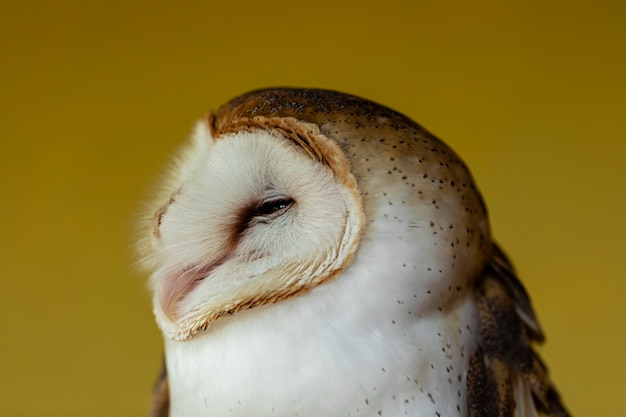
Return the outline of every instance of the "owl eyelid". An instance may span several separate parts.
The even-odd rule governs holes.
[[[238,220],[235,224],[236,235],[244,235],[247,229],[257,224],[267,224],[285,213],[296,203],[293,198],[281,195],[266,198],[254,204],[254,203],[242,209],[238,214]]]
[[[293,198],[286,196],[279,196],[262,201],[254,208],[254,219],[261,222],[270,220],[280,216],[291,208],[295,204],[295,200]]]

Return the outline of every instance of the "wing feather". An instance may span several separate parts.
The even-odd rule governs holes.
[[[169,417],[169,387],[167,373],[165,363],[164,363],[160,374],[153,390],[152,400],[150,406],[148,417]]]
[[[511,417],[536,416],[540,413],[554,417],[565,417],[570,416],[562,404],[558,394],[548,375],[547,369],[533,349],[533,342],[541,343],[544,339],[543,333],[525,289],[518,279],[511,264],[501,250],[494,244],[492,259],[475,284],[475,293],[480,319],[479,348],[471,359],[467,380],[470,417]]]

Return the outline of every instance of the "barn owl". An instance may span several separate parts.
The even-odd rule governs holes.
[[[415,122],[391,109],[357,97],[327,90],[279,88],[254,91],[233,99],[198,123],[189,144],[179,153],[143,225],[142,263],[149,271],[155,318],[165,340],[165,367],[155,391],[151,415],[179,417],[274,416],[326,417],[389,416],[568,416],[533,346],[545,338],[527,295],[505,255],[492,239],[485,205],[466,166],[451,149]]]

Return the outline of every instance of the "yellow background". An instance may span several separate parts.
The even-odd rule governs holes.
[[[195,120],[233,96],[254,88],[277,85],[314,86],[341,90],[376,100],[409,115],[449,143],[469,164],[488,203],[495,234],[517,265],[549,338],[541,350],[569,408],[576,416],[626,416],[625,260],[626,216],[626,2],[476,1],[351,1],[327,0],[296,3],[291,1],[223,2],[3,1],[0,5],[0,267],[0,416],[143,416],[163,352],[142,276],[134,267],[133,237],[136,215],[170,153],[186,138]]]

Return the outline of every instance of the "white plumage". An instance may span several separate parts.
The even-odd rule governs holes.
[[[359,98],[323,90],[275,89],[257,91],[238,97],[198,124],[191,145],[184,150],[158,200],[143,243],[144,265],[150,270],[156,320],[165,336],[167,369],[155,395],[153,415],[190,416],[491,416],[536,415],[537,410],[556,416],[567,415],[538,358],[531,349],[531,341],[544,338],[526,295],[506,258],[491,240],[485,207],[464,164],[449,148],[418,125],[396,112]]]

